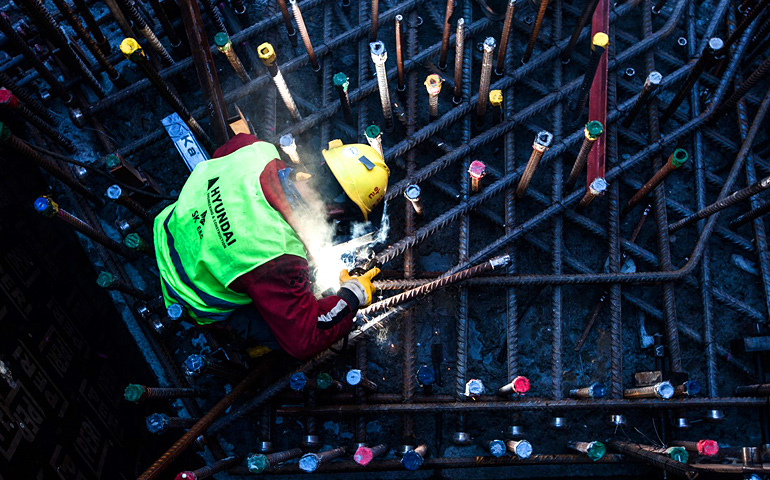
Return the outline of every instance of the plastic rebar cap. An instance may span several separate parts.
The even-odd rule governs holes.
[[[514,378],[512,384],[513,390],[518,394],[523,394],[529,391],[531,386],[530,381],[527,377],[523,376],[518,376]]]
[[[286,135],[282,135],[279,139],[279,145],[283,148],[290,147],[295,144],[295,140],[293,136],[290,134],[284,134]]]
[[[467,396],[473,396],[482,395],[485,389],[483,382],[479,379],[471,379],[466,383],[465,394]]]
[[[594,441],[589,443],[586,453],[591,460],[596,461],[602,458],[606,453],[606,447],[602,442]]]
[[[599,32],[594,35],[592,41],[592,45],[596,47],[600,47],[605,48],[609,45],[609,38],[607,34],[603,32]]]
[[[270,465],[269,457],[265,455],[261,454],[250,454],[247,458],[247,467],[250,472],[256,474],[264,472]]]
[[[683,383],[685,392],[689,396],[695,396],[699,395],[702,391],[702,386],[699,381],[695,380],[689,380]]]
[[[698,441],[696,445],[697,451],[700,455],[707,456],[714,456],[718,453],[719,449],[718,442],[713,440],[707,439],[703,439]]]
[[[0,88],[0,105],[6,106],[14,109],[18,107],[19,103],[17,98],[8,89],[4,88]]]
[[[175,303],[169,305],[166,310],[168,318],[172,320],[177,320],[181,319],[184,313],[184,310],[181,304]]]
[[[718,37],[711,37],[713,38],[709,39],[708,46],[711,50],[716,51],[721,49],[724,47],[724,43],[722,39]]]
[[[676,149],[673,153],[671,159],[672,165],[674,168],[678,168],[688,161],[689,157],[688,152],[683,149]]]
[[[359,446],[354,455],[354,461],[358,464],[364,466],[368,465],[373,459],[373,454],[371,448],[364,446]]]
[[[516,456],[523,459],[528,458],[532,455],[533,449],[530,443],[526,440],[518,441],[514,449]]]
[[[661,82],[663,77],[661,73],[657,71],[651,71],[648,76],[647,79],[648,82],[653,85],[659,85]]]
[[[109,169],[113,169],[119,166],[121,162],[120,161],[119,157],[115,154],[111,154],[106,157],[105,158],[105,166]]]
[[[347,372],[346,376],[346,380],[349,385],[355,386],[361,383],[362,377],[362,373],[360,369],[352,369]]]
[[[146,244],[144,240],[136,233],[129,233],[123,240],[123,244],[129,248],[135,250],[141,248]]]
[[[184,363],[186,370],[191,374],[196,374],[200,373],[205,366],[207,362],[205,358],[201,355],[197,354],[190,354],[186,359]]]
[[[319,457],[314,453],[307,453],[300,458],[299,463],[299,468],[303,471],[309,473],[315,471],[318,467],[320,463]]]
[[[504,441],[499,439],[489,441],[489,452],[495,457],[502,457],[506,452],[506,446]]]
[[[494,49],[496,45],[495,39],[492,37],[487,37],[484,42],[483,45],[484,50],[485,50],[489,51]]]
[[[665,454],[673,460],[683,463],[687,463],[689,455],[685,448],[678,446],[673,447],[666,448]]]
[[[168,429],[170,423],[169,418],[166,414],[160,413],[153,413],[146,418],[146,427],[149,432],[155,434],[160,434],[164,432]]]
[[[604,178],[599,177],[594,180],[590,185],[590,189],[592,194],[597,195],[602,195],[607,190],[608,184]]]
[[[377,56],[379,60],[383,62],[387,59],[387,53],[385,45],[382,41],[376,41],[370,43],[370,52],[373,58]]]
[[[672,398],[675,391],[675,389],[669,381],[665,381],[659,383],[655,385],[655,389],[656,395],[663,399],[668,399]]]
[[[106,193],[107,198],[113,201],[115,201],[119,199],[122,194],[122,189],[117,185],[111,185],[111,186],[107,188]]]
[[[295,391],[302,391],[306,387],[307,383],[307,376],[302,372],[295,372],[290,377],[290,388]]]
[[[369,125],[365,130],[365,134],[368,139],[374,139],[381,135],[381,129],[376,125]]]
[[[411,201],[415,201],[420,199],[421,193],[421,189],[418,185],[414,184],[409,184],[406,188],[404,192],[405,197]]]
[[[52,217],[56,214],[58,210],[58,206],[51,199],[47,197],[41,196],[36,199],[33,205],[35,211],[44,215],[48,217]]]
[[[543,130],[538,132],[535,139],[535,144],[541,147],[548,148],[551,144],[553,139],[553,135],[550,131]]]
[[[590,140],[595,140],[602,135],[603,131],[603,126],[601,122],[596,120],[594,120],[587,123],[584,129],[584,136]]]
[[[129,384],[124,391],[124,399],[131,402],[136,402],[140,401],[142,396],[146,391],[145,387],[141,385],[137,384]]]
[[[596,382],[588,387],[589,395],[593,398],[601,398],[605,396],[607,392],[607,390],[604,384],[599,382]]]
[[[440,93],[443,80],[441,76],[437,74],[431,74],[426,77],[424,84],[426,88],[429,95],[437,95]]]
[[[489,101],[491,105],[496,107],[500,107],[503,101],[503,95],[501,90],[491,90],[489,93]]]
[[[0,142],[4,143],[9,140],[12,134],[11,130],[4,122],[0,122]]]
[[[144,56],[144,54],[141,46],[134,38],[128,37],[124,38],[120,45],[120,49],[124,56],[130,60],[130,59],[136,55]]]
[[[316,385],[318,389],[323,390],[328,389],[334,382],[333,378],[330,374],[326,373],[320,373],[316,378]]]
[[[340,87],[345,91],[347,91],[349,84],[349,80],[346,74],[342,72],[338,72],[333,77],[333,82],[335,86]]]
[[[220,32],[214,35],[214,42],[220,51],[228,49],[230,44],[231,44],[229,36],[226,32]]]
[[[175,480],[198,480],[197,476],[194,472],[190,471],[186,471],[179,473],[175,478]]]
[[[402,464],[404,468],[410,471],[415,471],[419,469],[423,462],[422,456],[417,452],[413,450],[410,450],[403,454],[402,460]]]
[[[432,367],[427,365],[422,365],[418,370],[416,376],[418,384],[424,387],[433,385],[436,380],[436,372]]]
[[[276,54],[274,48],[269,42],[265,42],[260,45],[257,48],[258,55],[263,64],[267,66],[271,66],[276,60]]]
[[[97,285],[103,288],[108,288],[114,284],[116,280],[115,276],[109,272],[103,271],[99,273],[96,281]]]
[[[486,174],[486,168],[484,163],[478,160],[474,160],[470,165],[468,171],[469,175],[475,179],[479,179],[483,178]]]

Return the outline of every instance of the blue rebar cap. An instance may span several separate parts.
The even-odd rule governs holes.
[[[601,398],[605,396],[607,392],[605,385],[599,382],[597,382],[589,386],[589,391],[592,398]]]
[[[489,442],[489,451],[493,456],[497,457],[501,457],[506,454],[507,449],[506,445],[504,441],[499,439],[496,439]]]
[[[695,380],[687,380],[684,384],[686,394],[690,396],[694,396],[699,395],[702,391],[702,386],[699,381]]]
[[[409,450],[403,455],[402,459],[402,463],[405,469],[412,471],[417,471],[423,462],[423,458],[420,454],[413,450]]]
[[[423,387],[433,385],[436,380],[436,374],[435,370],[431,367],[427,365],[422,365],[418,370],[416,375],[418,383]]]
[[[295,372],[290,377],[290,388],[295,391],[302,391],[306,387],[307,383],[307,376],[302,372]]]
[[[192,354],[188,356],[184,363],[185,369],[191,374],[199,374],[203,370],[207,363],[206,359],[202,355],[196,354]]]
[[[309,453],[302,456],[299,461],[299,465],[300,469],[307,473],[314,472],[318,467],[320,463],[318,456],[314,453]]]
[[[160,434],[164,432],[168,429],[170,423],[169,418],[166,414],[158,413],[154,413],[146,418],[146,424],[147,430],[151,433],[156,434]]]

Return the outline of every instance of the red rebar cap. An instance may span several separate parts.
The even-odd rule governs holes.
[[[468,172],[470,176],[476,179],[480,179],[485,176],[486,172],[486,168],[484,163],[475,159],[470,165]]]
[[[197,480],[197,478],[196,474],[190,471],[186,471],[179,473],[175,478],[175,480]]]
[[[719,452],[719,447],[717,441],[712,440],[708,439],[704,439],[697,442],[697,451],[700,455],[707,456],[714,456]]]
[[[19,103],[17,98],[6,88],[0,88],[0,105],[9,107],[13,108],[17,108]]]
[[[354,459],[357,464],[364,466],[368,465],[373,459],[373,454],[371,448],[364,446],[360,446],[356,451],[354,455]]]
[[[521,394],[526,393],[530,388],[530,382],[528,378],[523,376],[517,376],[513,381],[513,388],[516,393]]]

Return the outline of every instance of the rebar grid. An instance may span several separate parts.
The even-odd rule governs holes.
[[[481,62],[473,47],[488,36],[498,38],[502,23],[484,18],[470,0],[458,0],[452,20],[440,6],[421,1],[385,2],[378,11],[369,0],[361,0],[352,8],[334,6],[327,0],[306,0],[297,4],[305,19],[297,28],[313,49],[307,53],[292,50],[285,38],[278,9],[231,37],[233,43],[264,38],[276,45],[282,69],[300,102],[316,110],[287,129],[268,75],[256,70],[248,83],[230,82],[235,72],[223,72],[224,102],[256,103],[257,133],[271,140],[292,132],[299,145],[324,145],[333,137],[356,143],[374,118],[370,110],[378,104],[368,43],[374,25],[380,25],[377,37],[394,53],[393,20],[398,13],[405,19],[406,52],[403,72],[398,72],[393,58],[387,62],[387,81],[406,75],[403,105],[405,128],[384,135],[385,157],[393,172],[387,196],[391,204],[394,226],[387,247],[378,249],[376,258],[401,271],[401,279],[379,281],[386,304],[392,290],[417,287],[428,282],[420,278],[420,257],[458,245],[441,275],[453,274],[507,251],[513,258],[502,275],[465,281],[449,304],[455,319],[430,319],[433,301],[420,299],[387,312],[391,317],[403,312],[400,360],[394,362],[400,378],[384,378],[385,394],[358,394],[335,407],[324,405],[324,392],[314,392],[305,408],[289,407],[274,397],[285,386],[279,381],[246,400],[252,411],[259,406],[312,421],[316,415],[355,415],[356,440],[367,440],[366,420],[377,414],[401,413],[403,429],[393,435],[405,445],[425,443],[426,427],[415,429],[416,413],[443,411],[461,415],[442,430],[467,432],[467,412],[492,412],[509,425],[528,424],[518,413],[542,409],[560,417],[584,408],[609,413],[652,411],[663,430],[663,440],[672,434],[662,409],[714,410],[722,408],[767,406],[766,400],[717,397],[724,388],[727,366],[718,367],[717,357],[726,358],[731,368],[744,376],[750,362],[732,356],[715,320],[726,314],[736,327],[767,322],[770,307],[770,256],[762,217],[732,232],[716,214],[673,235],[668,226],[768,174],[768,163],[751,153],[770,103],[762,80],[747,97],[741,85],[758,67],[740,64],[762,15],[741,33],[727,0],[718,1],[707,26],[696,29],[694,5],[680,0],[653,16],[650,1],[632,0],[613,9],[608,54],[607,171],[608,193],[579,213],[572,210],[585,192],[564,186],[563,160],[575,158],[584,137],[582,125],[569,126],[569,103],[580,86],[589,54],[584,44],[591,35],[589,27],[573,37],[581,7],[554,0],[536,22],[542,31],[535,35],[521,17],[537,10],[517,5],[509,44],[501,42],[505,73],[489,87],[504,91],[502,122],[476,130],[470,117],[480,103],[476,90]],[[705,398],[665,401],[623,400],[632,372],[650,367],[627,333],[640,313],[657,322],[666,338],[667,372],[687,373],[707,384]],[[683,108],[662,124],[655,94],[646,99],[636,120],[621,124],[628,111],[636,108],[642,80],[656,68],[664,74],[656,95],[670,97],[691,71],[704,42],[725,26],[728,34],[739,31],[722,68],[705,72],[694,84]],[[521,375],[530,375],[551,384],[533,387],[539,398],[463,402],[466,380],[489,374],[471,353],[469,333],[475,331],[504,338],[499,374],[482,380],[495,389]],[[426,61],[439,62],[442,32],[455,32],[456,17],[465,20],[465,52],[460,70],[462,83],[457,105],[442,101],[443,115],[430,122],[427,97],[416,81],[431,72]],[[416,337],[424,322],[431,322],[457,344],[443,350],[454,379],[439,387],[447,397],[440,406],[415,393],[415,364],[430,346]],[[580,297],[597,300],[593,283],[608,288],[608,307],[595,326],[609,333],[609,344],[600,345],[596,331],[587,337],[587,351],[610,366],[603,378],[566,379],[565,370],[586,359],[572,355],[572,333],[582,331],[588,307]],[[620,208],[678,146],[687,149],[693,162],[663,181],[649,198],[654,215],[638,239],[626,240],[642,208],[622,216]],[[544,128],[555,136],[524,198],[516,199],[513,190],[523,171],[533,135]],[[532,322],[532,309],[542,309],[552,355],[539,366],[520,358],[536,353],[521,327]],[[759,266],[744,291],[715,282],[732,254],[750,258]],[[166,135],[162,131],[128,132],[120,150],[152,173],[157,166],[142,152]],[[338,124],[341,106],[332,95],[332,74],[342,70],[353,80],[348,96],[358,120],[354,133]],[[89,118],[102,117],[110,109],[133,103],[149,83],[144,79],[81,110]],[[609,383],[611,400],[563,400],[567,386],[584,386],[597,380]],[[377,342],[358,343],[356,356],[341,354],[365,373],[367,361],[388,362]],[[472,194],[467,172],[470,161],[478,158],[488,165],[481,191]],[[402,193],[409,184],[417,184],[423,189],[424,217],[417,217]],[[195,434],[203,433],[234,398],[230,394],[193,428]],[[159,76],[176,81],[192,62],[188,57],[161,71]],[[213,430],[227,437],[226,427],[250,409],[240,407],[224,417]],[[486,325],[481,307],[503,308],[499,328]],[[452,466],[453,461],[432,447],[428,467]],[[665,45],[679,34],[687,37],[688,52],[670,52]],[[333,354],[323,354],[301,370],[328,368]],[[631,64],[645,73],[629,80],[615,72]],[[739,205],[740,213],[759,207],[762,199],[755,197]],[[418,16],[439,18],[438,28],[418,24]],[[346,470],[339,462],[320,465],[318,472]],[[378,469],[400,469],[399,462],[373,461]],[[194,118],[205,119],[207,107],[192,103]],[[574,48],[569,65],[558,62],[566,48]],[[622,273],[628,258],[636,262],[636,273]],[[518,61],[524,49],[534,53],[524,66]],[[193,440],[187,433],[174,447],[187,447]],[[342,64],[336,50],[350,54],[351,64]],[[380,401],[378,395],[394,395],[398,405]],[[274,420],[267,414],[262,432],[269,432]],[[453,34],[443,42],[445,52],[455,44]],[[319,77],[304,67],[321,63]],[[112,259],[121,281],[131,283]],[[207,27],[217,29],[217,18],[207,18]],[[681,313],[695,308],[695,322]],[[443,94],[447,100],[454,85],[447,85]],[[737,129],[739,136],[727,138],[726,133]],[[82,216],[97,226],[95,215]],[[545,299],[535,292],[550,288]],[[297,473],[289,467],[275,473]],[[434,427],[436,438],[445,433]],[[708,87],[708,99],[699,94]]]

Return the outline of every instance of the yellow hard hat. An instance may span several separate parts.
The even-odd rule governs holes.
[[[339,139],[329,142],[328,149],[321,150],[327,165],[347,196],[361,209],[365,220],[377,205],[383,200],[387,187],[390,171],[380,154],[371,146],[363,144],[353,144],[343,145]]]

